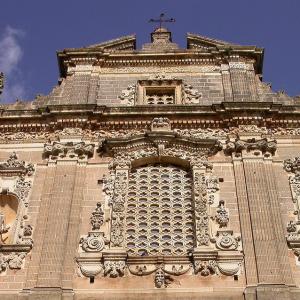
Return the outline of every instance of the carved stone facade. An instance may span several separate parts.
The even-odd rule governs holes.
[[[61,82],[48,96],[39,96],[33,101],[3,105],[0,120],[0,299],[48,300],[119,299],[177,299],[292,300],[300,298],[300,161],[300,112],[299,100],[271,90],[270,86],[260,81],[262,69],[263,49],[251,46],[241,46],[192,34],[187,35],[187,49],[181,49],[172,41],[170,32],[161,27],[152,33],[152,41],[137,51],[135,36],[129,36],[81,49],[67,49],[58,53]]]

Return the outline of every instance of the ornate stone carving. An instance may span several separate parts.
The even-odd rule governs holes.
[[[24,175],[30,176],[34,173],[34,168],[33,164],[29,163],[26,164],[25,161],[19,160],[17,155],[14,151],[9,157],[7,161],[0,163],[0,175],[5,176],[10,176],[19,175],[17,176]]]
[[[218,273],[218,269],[217,264],[215,260],[209,260],[207,261],[199,261],[195,262],[194,271],[195,269],[195,274],[196,274],[200,273],[202,276],[206,276],[211,275]]]
[[[90,219],[92,227],[92,230],[100,230],[100,228],[103,224],[104,220],[104,213],[102,209],[100,201],[99,203],[98,201],[96,209],[92,212],[92,215]]]
[[[125,90],[122,90],[122,92],[120,96],[119,95],[119,99],[121,99],[121,104],[129,106],[133,106],[135,102],[136,92],[136,86],[135,84],[131,84],[133,85],[129,85]]]
[[[55,142],[51,144],[45,144],[44,147],[44,153],[45,157],[49,158],[54,159],[58,157],[63,158],[67,156],[71,158],[78,157],[92,157],[94,152],[94,145],[92,144],[87,144],[84,142],[75,143],[71,142],[63,143]]]
[[[287,226],[287,242],[289,247],[293,249],[294,253],[298,253],[300,250],[300,217],[299,213],[300,209],[300,158],[296,157],[292,159],[288,159],[284,161],[284,169],[288,172],[293,173],[289,177],[289,182],[291,190],[292,195],[292,199],[295,206],[295,210],[294,214],[298,217],[296,221],[290,220]]]
[[[171,129],[171,124],[169,119],[165,117],[156,117],[158,118],[154,118],[151,123],[151,131],[170,131]]]
[[[292,159],[286,159],[284,162],[284,169],[288,172],[297,173],[298,175],[298,172],[300,177],[300,157],[296,157]]]
[[[232,230],[218,230],[216,236],[216,247],[221,250],[235,250],[237,249],[239,245],[240,237],[235,237]]]
[[[162,268],[158,268],[155,274],[155,285],[157,288],[161,288],[166,286],[166,278],[165,273]]]
[[[131,274],[138,276],[144,276],[149,275],[157,270],[158,269],[154,266],[144,265],[128,265],[128,270],[129,270]]]
[[[4,213],[0,211],[0,240],[1,238],[0,243],[1,245],[1,242],[4,242],[2,234],[7,233],[10,228],[10,226],[7,226],[5,222],[5,215]]]
[[[114,189],[114,193],[112,205],[112,216],[111,241],[111,245],[114,247],[122,247],[124,239],[124,205],[126,200],[128,180],[128,171],[117,171],[115,180]]]
[[[80,242],[81,248],[82,246],[83,251],[88,252],[99,252],[103,250],[105,246],[106,243],[107,245],[109,241],[106,239],[103,232],[95,232],[93,231],[88,233],[88,236],[81,238]]]
[[[246,141],[243,141],[239,139],[237,139],[234,141],[227,140],[225,149],[224,150],[225,153],[230,155],[235,152],[236,153],[241,153],[244,149],[248,152],[257,150],[262,152],[263,153],[270,153],[274,155],[277,148],[277,142],[274,140],[269,140],[265,138],[265,139],[258,140],[254,139],[250,139]]]
[[[184,103],[189,104],[199,104],[200,100],[202,96],[200,92],[191,85],[187,84],[183,84],[182,87],[183,99]]]
[[[222,199],[219,203],[219,206],[216,212],[216,214],[215,219],[217,223],[218,223],[220,227],[226,227],[229,221],[229,216],[227,210],[225,208],[225,203]]]
[[[104,275],[107,276],[114,277],[112,278],[124,276],[125,268],[125,261],[120,261],[114,260],[112,261],[104,261]]]
[[[15,187],[13,192],[17,195],[21,202],[22,201],[24,204],[26,208],[28,205],[28,198],[30,190],[31,190],[32,184],[31,180],[27,180],[24,176],[20,176],[17,180],[15,184]]]
[[[7,255],[1,253],[0,256],[0,273],[6,271],[7,268],[14,269],[21,269],[22,265],[23,265],[23,261],[26,255],[26,253],[18,253],[12,252],[11,254]]]
[[[196,237],[198,246],[208,246],[210,241],[209,232],[209,219],[207,209],[207,188],[205,175],[203,173],[196,171],[194,174],[194,202],[195,208],[196,230]]]
[[[87,258],[81,259],[82,258],[77,258],[77,261],[81,272],[84,276],[89,277],[94,277],[101,273],[103,270],[103,266],[99,259],[95,258],[91,258],[85,259]]]

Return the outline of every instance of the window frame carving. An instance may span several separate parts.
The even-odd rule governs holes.
[[[83,275],[93,273],[93,268],[98,271],[93,276],[100,274],[111,277],[132,275],[139,276],[145,276],[154,273],[160,277],[167,274],[178,276],[185,274],[199,274],[203,276],[218,274],[233,275],[239,273],[243,256],[239,239],[233,236],[233,232],[229,230],[213,232],[213,228],[220,227],[213,216],[218,206],[211,208],[212,203],[218,203],[218,179],[212,175],[212,164],[208,162],[208,157],[214,155],[223,148],[221,144],[217,139],[198,139],[179,136],[169,128],[167,132],[163,126],[161,131],[154,125],[162,121],[166,126],[170,123],[164,118],[156,118],[151,131],[141,135],[124,138],[112,138],[100,141],[98,152],[102,155],[107,155],[113,158],[109,166],[109,175],[103,179],[103,189],[106,195],[108,204],[111,208],[110,219],[111,225],[109,242],[103,250],[94,257],[94,267],[92,267],[92,256],[87,258],[85,253],[76,260]],[[128,183],[130,174],[130,169],[155,163],[177,165],[192,172],[192,187],[194,211],[194,220],[196,231],[194,235],[194,248],[184,255],[158,256],[142,256],[128,255],[125,245],[125,204],[127,200]],[[223,251],[227,251],[226,256],[220,255]],[[99,259],[102,267],[99,269]],[[107,271],[107,266],[111,267]]]
[[[25,256],[32,249],[33,243],[32,236],[33,228],[28,222],[27,210],[28,208],[28,201],[33,182],[32,176],[35,170],[34,165],[18,159],[17,155],[14,151],[6,161],[0,163],[0,178],[1,186],[0,195],[15,197],[18,202],[18,206],[14,223],[11,229],[12,242],[8,244],[0,242],[0,273],[4,272],[8,269],[19,269],[22,267]]]

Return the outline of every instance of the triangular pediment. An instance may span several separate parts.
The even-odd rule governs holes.
[[[126,50],[135,50],[136,48],[136,36],[134,35],[128,35],[118,38],[114,39],[100,43],[87,46],[79,48],[73,48],[65,49],[64,52],[78,52],[82,51],[91,52],[97,51],[106,52],[110,52]]]
[[[232,47],[241,46],[237,44],[235,44],[221,40],[209,38],[201,35],[189,33],[187,33],[187,48],[190,49],[207,49],[225,47]]]

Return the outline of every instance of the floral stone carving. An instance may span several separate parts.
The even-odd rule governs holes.
[[[202,276],[206,276],[218,273],[218,268],[215,260],[209,260],[205,261],[199,261],[195,262],[195,267],[194,265],[195,270],[195,274],[196,274],[200,273]]]

